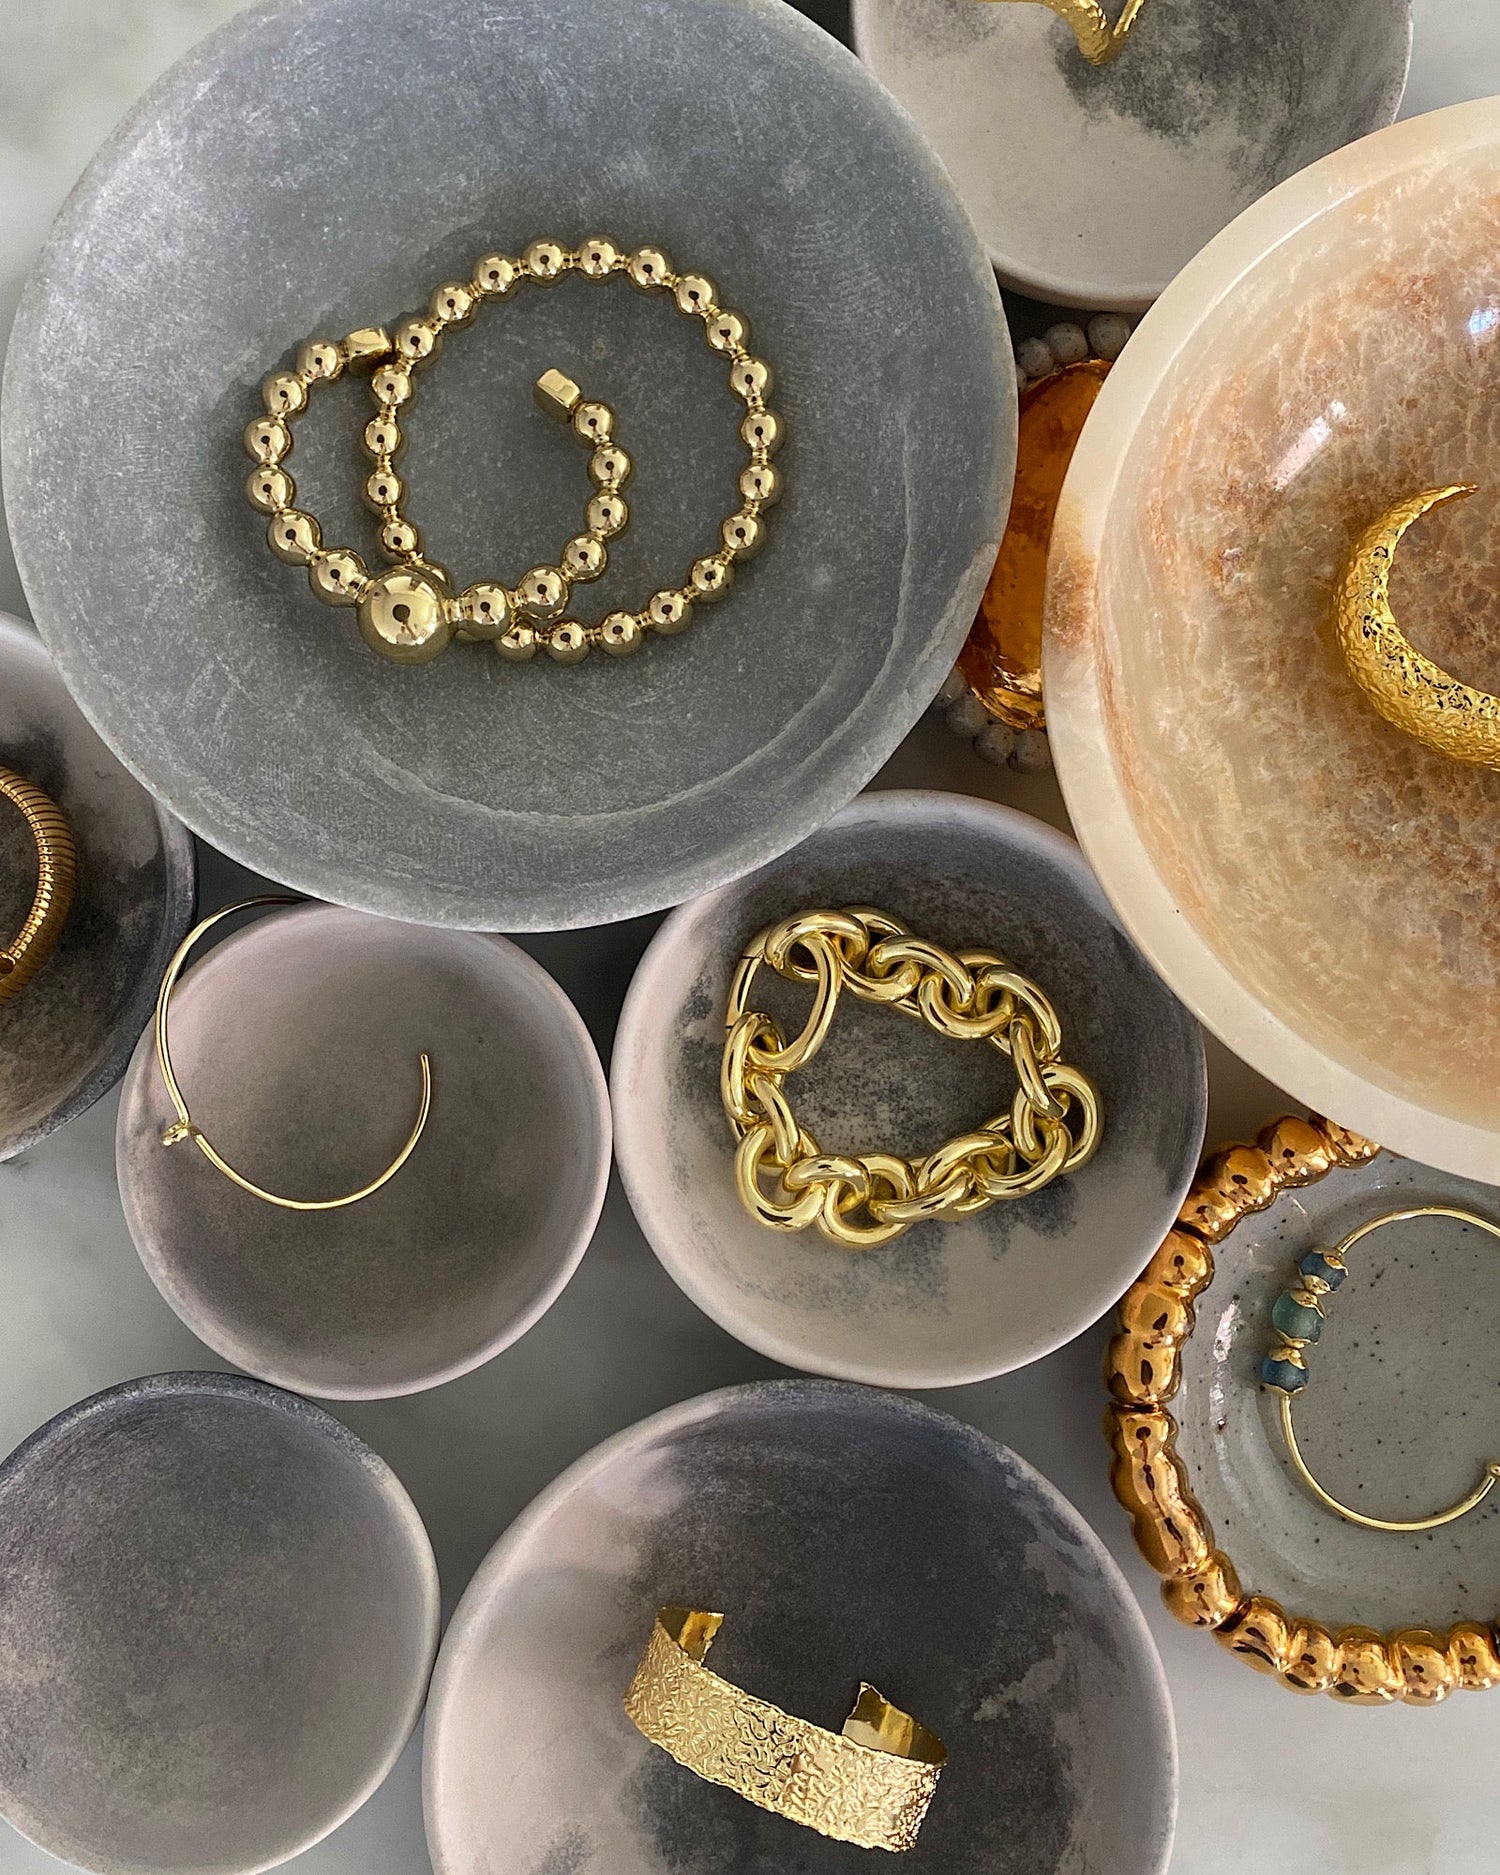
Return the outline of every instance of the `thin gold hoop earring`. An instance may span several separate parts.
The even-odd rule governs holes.
[[[1320,1338],[1324,1317],[1321,1299],[1341,1285],[1347,1274],[1343,1259],[1347,1251],[1377,1230],[1391,1224],[1427,1217],[1447,1217],[1468,1223],[1500,1240],[1500,1226],[1461,1207],[1430,1205],[1397,1210],[1368,1221],[1346,1235],[1333,1250],[1312,1249],[1299,1260],[1299,1282],[1278,1295],[1271,1314],[1278,1339],[1261,1363],[1262,1386],[1280,1395],[1280,1423],[1289,1456],[1301,1481],[1318,1501],[1343,1519],[1365,1528],[1398,1533],[1423,1532],[1456,1521],[1480,1505],[1500,1476],[1500,1460],[1489,1462],[1477,1486],[1450,1508],[1416,1520],[1387,1520],[1366,1515],[1339,1501],[1320,1484],[1308,1466],[1296,1438],[1292,1416],[1293,1398],[1309,1384],[1304,1350]]]
[[[376,1179],[348,1195],[322,1200],[299,1200],[281,1196],[257,1185],[231,1166],[195,1125],[177,1079],[171,1058],[168,1027],[170,999],[191,950],[204,935],[226,918],[244,910],[271,905],[295,905],[305,901],[282,896],[262,896],[235,903],[200,921],[187,935],[171,959],[158,994],[155,1017],[155,1050],[161,1078],[178,1117],[161,1135],[161,1143],[168,1148],[190,1138],[210,1164],[237,1187],[263,1202],[285,1209],[306,1212],[330,1211],[351,1206],[374,1194],[395,1177],[409,1159],[425,1129],[430,1111],[432,1088],[431,1062],[426,1052],[420,1054],[422,1087],[419,1112],[413,1129],[397,1156]]]

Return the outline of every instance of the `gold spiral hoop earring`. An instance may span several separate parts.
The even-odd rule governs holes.
[[[1033,0],[1033,3],[1045,5],[1072,28],[1081,55],[1092,65],[1103,66],[1117,58],[1146,0],[1127,0],[1116,22],[1111,25],[1098,0]]]
[[[423,1134],[429,1116],[432,1091],[431,1061],[426,1051],[419,1055],[422,1085],[419,1111],[414,1127],[399,1153],[376,1179],[345,1196],[321,1200],[298,1200],[278,1195],[254,1183],[229,1164],[193,1122],[174,1070],[169,1043],[168,1021],[171,996],[191,950],[202,937],[223,920],[242,911],[269,905],[295,905],[305,901],[282,896],[262,896],[241,901],[204,918],[189,932],[172,957],[160,987],[155,1013],[155,1052],[162,1081],[178,1117],[161,1135],[162,1146],[170,1147],[190,1138],[210,1164],[232,1183],[250,1195],[275,1207],[302,1212],[332,1211],[354,1205],[379,1191],[404,1167]]]
[[[61,809],[41,788],[8,768],[0,767],[0,793],[20,811],[38,851],[37,883],[30,910],[17,935],[0,950],[0,1005],[15,997],[47,962],[55,949],[72,906],[76,883],[77,855],[71,829]]]

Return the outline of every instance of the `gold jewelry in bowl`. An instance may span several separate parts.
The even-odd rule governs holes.
[[[939,1737],[865,1683],[841,1733],[830,1732],[749,1694],[708,1670],[702,1663],[725,1617],[713,1612],[669,1606],[659,1610],[647,1648],[622,1703],[636,1729],[698,1777],[731,1790],[757,1806],[837,1840],[898,1853],[913,1848],[947,1759]]]
[[[61,809],[41,788],[8,768],[0,767],[0,792],[22,815],[37,849],[37,882],[30,910],[17,935],[0,949],[0,1005],[17,995],[49,959],[55,949],[72,906],[76,882],[77,858],[72,832]]]
[[[1127,0],[1113,26],[1097,0],[1033,0],[1047,7],[1071,27],[1082,56],[1092,65],[1101,66],[1109,63],[1119,56],[1146,0]]]

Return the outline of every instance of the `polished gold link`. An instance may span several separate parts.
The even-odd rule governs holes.
[[[781,1078],[759,1071],[750,1076],[748,1085],[750,1094],[761,1115],[771,1123],[774,1133],[774,1147],[777,1160],[782,1167],[790,1168],[798,1159],[800,1129],[781,1085]]]
[[[798,1194],[791,1202],[784,1202],[766,1193],[763,1181],[769,1175],[779,1180],[780,1169],[774,1160],[774,1130],[768,1122],[749,1129],[736,1150],[735,1171],[737,1188],[743,1204],[755,1219],[771,1229],[787,1232],[802,1231],[816,1222],[823,1207],[823,1190],[816,1188]]]
[[[1037,1113],[1055,1120],[1063,1118],[1064,1107],[1044,1081],[1036,1044],[1036,1029],[1028,1012],[1015,1015],[1008,1026],[1009,1052],[1019,1085],[1029,1104]]]

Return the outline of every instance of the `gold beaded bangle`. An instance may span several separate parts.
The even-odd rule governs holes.
[[[38,856],[38,877],[32,905],[18,935],[0,950],[0,1005],[17,995],[51,957],[71,909],[76,881],[77,850],[67,821],[60,808],[42,789],[8,768],[0,767],[0,793],[20,811],[35,843]]]
[[[427,662],[456,637],[491,639],[506,659],[521,662],[544,648],[558,663],[579,663],[595,646],[617,657],[639,650],[647,633],[676,634],[690,624],[694,605],[719,600],[729,588],[736,563],[751,558],[765,542],[764,512],[781,496],[781,476],[770,460],[784,439],[784,424],[768,406],[771,366],[748,351],[748,321],[718,304],[715,286],[704,274],[676,272],[662,250],[647,246],[628,253],[597,237],[573,250],[551,240],[534,241],[517,260],[496,252],[480,258],[468,282],[446,282],[433,293],[427,314],[405,319],[393,331],[365,327],[340,341],[314,340],[301,347],[294,370],[271,372],[262,385],[267,414],[248,427],[245,444],[258,465],[248,480],[249,499],[267,516],[271,549],[287,563],[306,566],[314,594],[332,606],[357,606],[362,633],[375,650],[400,662]],[[425,557],[420,533],[401,511],[404,488],[394,464],[403,441],[398,412],[412,398],[415,373],[437,357],[445,332],[468,322],[483,301],[508,297],[525,282],[549,285],[571,271],[596,282],[620,273],[641,292],[669,291],[682,314],[702,319],[708,346],[729,360],[729,385],[747,407],[738,431],[750,458],[737,480],[741,506],[721,524],[718,548],[694,562],[681,586],[658,589],[638,612],[614,611],[594,626],[563,616],[574,583],[598,578],[607,560],[606,544],[629,520],[621,490],[630,472],[630,458],[613,440],[614,414],[556,370],[537,380],[537,398],[591,446],[590,472],[597,489],[588,506],[585,531],[568,542],[557,565],[532,568],[513,589],[488,580],[455,595],[444,569]],[[364,435],[376,465],[365,483],[366,501],[381,515],[381,548],[396,564],[373,577],[357,552],[324,546],[316,518],[295,507],[295,483],[282,465],[292,446],[292,425],[314,387],[358,367],[369,368],[377,410]]]

